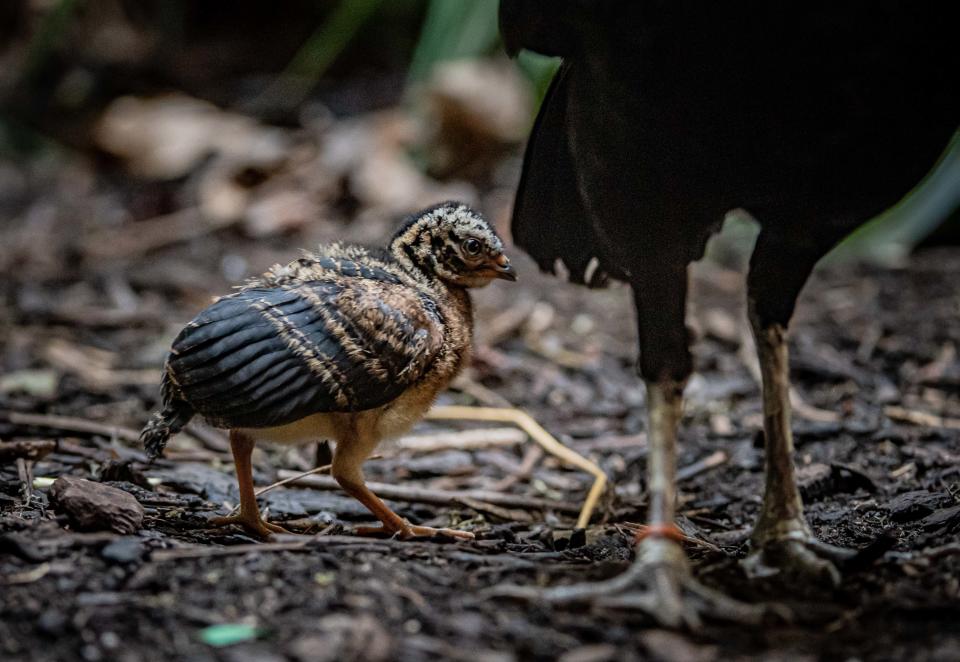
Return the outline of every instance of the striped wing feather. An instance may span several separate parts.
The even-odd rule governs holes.
[[[200,313],[175,339],[167,364],[165,398],[183,399],[210,422],[221,427],[269,427],[288,424],[314,413],[362,411],[384,405],[399,396],[408,386],[422,378],[439,351],[443,340],[443,323],[433,303],[417,291],[398,284],[358,278],[343,278],[335,282],[317,281],[272,288],[251,288],[221,299]]]

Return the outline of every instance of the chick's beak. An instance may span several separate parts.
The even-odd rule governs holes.
[[[496,259],[494,265],[494,270],[497,278],[514,282],[518,279],[515,271],[505,255],[501,254]]]

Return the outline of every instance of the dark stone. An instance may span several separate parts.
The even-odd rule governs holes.
[[[83,479],[66,476],[62,476],[55,481],[50,490],[51,505],[59,512],[65,514],[74,528],[85,531],[110,530],[123,534],[133,533],[141,528],[144,516],[144,509],[134,497],[120,489]]]
[[[950,507],[941,509],[934,512],[923,519],[920,523],[925,530],[934,530],[942,527],[960,524],[960,505]]]
[[[899,523],[914,521],[930,515],[939,505],[943,497],[938,493],[931,493],[925,490],[917,490],[903,493],[894,498],[886,504],[886,508],[890,513],[892,519]]]

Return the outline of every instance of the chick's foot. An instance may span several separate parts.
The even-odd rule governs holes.
[[[209,525],[216,527],[221,527],[231,525],[237,525],[241,527],[249,533],[259,538],[266,539],[270,538],[272,534],[289,534],[293,533],[278,525],[267,521],[257,514],[253,516],[246,515],[242,513],[238,513],[233,515],[210,518]]]
[[[440,536],[465,540],[475,540],[475,535],[470,532],[444,528],[440,528],[412,525],[405,521],[399,528],[388,527],[383,525],[375,527],[357,527],[353,530],[358,536],[373,537],[396,537],[403,540],[415,538],[431,538]]]

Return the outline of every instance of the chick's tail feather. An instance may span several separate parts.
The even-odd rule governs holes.
[[[139,439],[143,445],[148,456],[151,461],[160,456],[171,436],[177,434],[191,419],[195,413],[194,409],[187,403],[181,400],[172,400],[166,402],[163,409],[155,414],[141,431]]]

